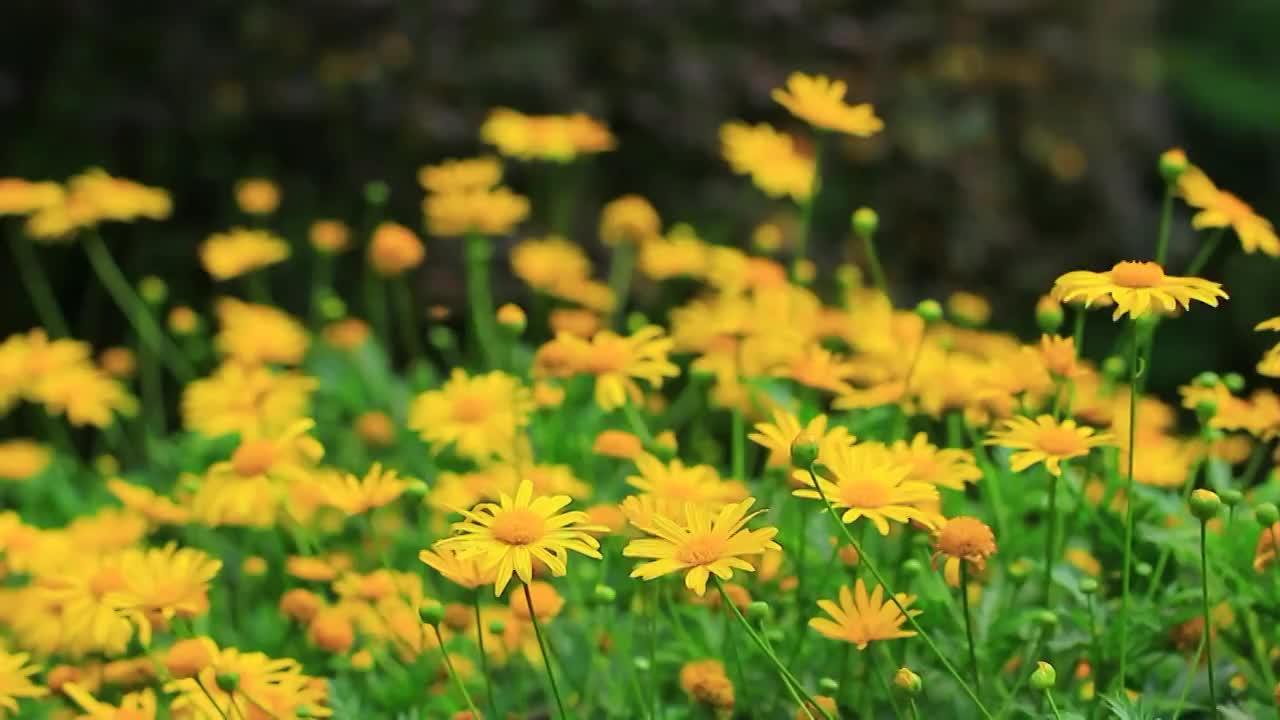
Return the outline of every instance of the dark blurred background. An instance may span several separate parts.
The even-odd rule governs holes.
[[[502,104],[528,112],[584,111],[606,120],[620,140],[618,151],[597,157],[582,172],[577,239],[591,243],[598,204],[627,191],[649,196],[667,221],[688,220],[717,241],[743,242],[753,224],[779,209],[728,172],[719,155],[717,128],[726,119],[765,121],[804,133],[768,95],[793,70],[827,73],[848,81],[852,98],[872,101],[888,125],[884,135],[831,148],[828,183],[814,230],[819,251],[832,258],[846,254],[848,211],[863,203],[880,209],[886,263],[900,303],[968,288],[991,296],[999,324],[1031,332],[1030,304],[1060,272],[1152,254],[1161,186],[1153,167],[1159,151],[1178,144],[1215,179],[1271,218],[1280,217],[1280,3],[1268,0],[1203,3],[1144,0],[754,0],[744,3],[638,0],[430,0],[185,1],[7,0],[0,31],[0,175],[60,180],[92,164],[172,190],[176,209],[172,221],[107,232],[109,240],[134,277],[153,271],[169,280],[180,299],[199,303],[213,291],[192,257],[197,242],[231,222],[233,180],[250,175],[272,176],[285,190],[277,227],[298,243],[315,216],[360,217],[362,184],[377,178],[392,183],[391,215],[415,228],[421,224],[415,171],[422,163],[478,153],[477,127],[488,109]],[[1166,388],[1207,366],[1248,370],[1267,339],[1249,332],[1254,321],[1280,312],[1273,260],[1242,256],[1232,241],[1204,273],[1225,283],[1233,298],[1224,312],[1197,312],[1161,331],[1156,383]],[[97,295],[78,247],[42,251],[81,335],[100,344],[119,339],[119,320]],[[0,333],[26,329],[35,319],[16,282],[0,287]],[[449,298],[456,250],[440,241],[428,250],[436,277],[421,284]],[[1181,207],[1174,225],[1172,271],[1186,266],[1195,242]],[[512,185],[536,197],[537,168],[515,168]]]

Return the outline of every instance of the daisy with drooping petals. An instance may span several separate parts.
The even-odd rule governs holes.
[[[400,477],[394,469],[384,469],[380,463],[375,463],[363,477],[348,474],[333,476],[321,484],[321,493],[325,504],[338,509],[349,515],[357,515],[386,505],[394,501],[413,485],[414,481]]]
[[[1219,283],[1195,277],[1168,276],[1158,263],[1127,261],[1118,263],[1107,272],[1073,271],[1060,276],[1054,283],[1053,293],[1062,303],[1081,299],[1087,308],[1104,296],[1115,302],[1114,321],[1127,313],[1133,320],[1152,312],[1172,312],[1179,306],[1187,310],[1194,299],[1216,308],[1219,299],[1229,298]]]
[[[302,667],[294,659],[273,659],[260,652],[242,652],[234,648],[218,648],[210,641],[212,661],[199,670],[196,676],[173,680],[164,686],[164,691],[176,694],[171,707],[174,717],[212,718],[254,718],[329,717],[333,712],[328,706],[328,683],[302,674]]]
[[[1270,256],[1280,256],[1280,241],[1271,222],[1260,216],[1246,203],[1232,193],[1219,189],[1200,168],[1190,164],[1178,179],[1178,192],[1188,204],[1199,210],[1192,218],[1192,226],[1197,229],[1231,227],[1236,233],[1245,252],[1251,254],[1258,251]]]
[[[163,548],[131,549],[121,555],[120,569],[123,580],[122,587],[106,595],[106,602],[114,606],[117,612],[131,620],[138,627],[139,639],[144,647],[149,646],[153,628],[167,629],[173,617],[189,619],[208,610],[209,602],[207,595],[209,583],[221,568],[222,562],[197,549],[179,547],[171,543]]]
[[[409,407],[409,427],[417,431],[426,442],[439,448],[452,445],[458,454],[479,461],[510,453],[516,442],[517,433],[527,424],[533,405],[531,392],[515,377],[499,371],[472,376],[460,368],[455,368],[447,382],[439,389],[421,393]]]
[[[843,509],[842,522],[851,523],[865,516],[883,536],[889,533],[889,521],[904,523],[914,521],[929,527],[937,527],[943,520],[932,508],[936,507],[939,499],[938,489],[929,483],[909,480],[911,465],[895,461],[882,444],[864,443],[822,448],[816,488],[806,471],[797,470],[795,476],[806,486],[793,492],[796,497],[827,500],[835,509]]]
[[[1043,414],[1035,419],[1019,416],[1005,420],[1002,426],[992,431],[985,444],[1001,446],[1017,450],[1010,457],[1010,469],[1014,472],[1020,472],[1037,463],[1043,463],[1048,471],[1055,476],[1061,476],[1060,463],[1064,460],[1087,455],[1092,448],[1112,444],[1116,439],[1108,432],[1097,433],[1093,428],[1079,425],[1071,418],[1056,422],[1051,415]]]
[[[891,600],[885,601],[883,587],[878,585],[869,596],[864,583],[859,577],[852,592],[847,585],[839,589],[839,604],[828,600],[819,600],[818,604],[831,618],[814,617],[808,622],[811,628],[828,638],[854,644],[860,651],[874,641],[916,636],[916,632],[901,628],[908,619],[899,608],[899,603],[904,609],[915,601],[915,596],[902,593],[896,594],[897,604]],[[921,610],[906,610],[910,616],[920,615]]]
[[[847,87],[843,81],[833,80],[824,75],[811,76],[796,71],[787,78],[786,88],[773,89],[772,98],[794,115],[820,130],[831,130],[861,137],[868,137],[881,131],[884,126],[883,121],[875,115],[873,107],[867,103],[849,106],[844,100]]]
[[[855,439],[843,426],[837,426],[827,429],[829,418],[824,414],[817,415],[802,427],[797,417],[793,414],[781,408],[776,408],[772,415],[772,422],[757,423],[754,427],[755,432],[749,435],[749,439],[769,450],[768,465],[772,467],[788,467],[792,464],[791,449],[797,438],[803,435],[816,440],[824,447],[853,443]]]
[[[773,541],[778,529],[771,527],[754,530],[745,529],[746,523],[764,511],[748,512],[755,501],[753,497],[740,502],[724,505],[716,514],[691,504],[684,504],[684,522],[680,523],[662,514],[655,514],[645,526],[636,526],[655,537],[632,540],[624,549],[623,556],[651,559],[632,570],[631,577],[649,580],[676,572],[685,572],[685,586],[700,596],[704,595],[709,576],[713,574],[724,580],[731,579],[734,568],[754,573],[755,567],[744,557],[782,549]]]
[[[97,699],[84,687],[76,682],[66,682],[58,690],[76,703],[85,714],[76,716],[76,720],[155,720],[158,716],[159,708],[154,690],[147,688],[140,691],[126,693],[119,701],[117,706]]]
[[[476,558],[464,559],[459,559],[455,551],[446,549],[440,551],[422,550],[419,554],[419,560],[439,573],[448,580],[466,589],[473,589],[494,582],[494,573],[490,571],[482,571]]]
[[[636,404],[644,397],[636,380],[643,380],[654,388],[660,388],[665,379],[679,376],[679,368],[667,358],[675,342],[660,327],[651,325],[638,330],[630,336],[621,336],[609,330],[598,331],[589,341],[566,333],[558,334],[556,338],[538,351],[543,361],[549,354],[558,360],[554,365],[543,362],[538,363],[560,377],[582,373],[596,376],[595,401],[602,410],[611,411],[631,402]]]
[[[495,571],[494,594],[500,596],[514,573],[525,585],[532,581],[532,560],[537,559],[556,576],[566,575],[567,551],[571,550],[600,560],[599,543],[589,532],[606,532],[604,527],[584,524],[588,517],[581,511],[559,512],[572,501],[568,495],[533,497],[533,485],[527,481],[521,483],[514,498],[502,492],[497,503],[482,503],[468,511],[461,511],[465,519],[452,525],[456,534],[435,543],[435,549],[453,550],[458,560],[477,559],[482,571]]]
[[[985,568],[986,560],[997,551],[994,535],[990,527],[976,518],[965,516],[958,516],[947,521],[934,536],[934,553],[931,560],[936,564],[939,558],[944,557],[944,576],[948,584],[954,587],[959,586],[960,561],[968,562],[971,569],[976,572],[980,572]]]

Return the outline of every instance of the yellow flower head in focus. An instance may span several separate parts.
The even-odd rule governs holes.
[[[237,205],[242,212],[252,215],[269,215],[277,209],[281,200],[281,193],[277,184],[273,180],[262,178],[246,178],[237,182],[235,188],[235,198]]]
[[[1062,303],[1080,299],[1089,307],[1103,297],[1115,302],[1113,321],[1126,314],[1135,319],[1152,312],[1172,312],[1180,305],[1184,310],[1190,308],[1191,300],[1197,300],[1216,308],[1219,298],[1228,298],[1219,283],[1195,277],[1167,276],[1160,265],[1153,262],[1120,262],[1107,272],[1074,271],[1064,274],[1055,281],[1053,293]]]
[[[246,303],[231,297],[216,300],[215,309],[220,329],[214,340],[215,348],[227,358],[249,366],[263,364],[297,365],[301,363],[310,343],[309,333],[300,322],[286,313],[272,306]]]
[[[851,592],[848,586],[842,586],[839,591],[839,603],[828,600],[820,600],[817,605],[831,617],[817,617],[809,620],[809,626],[827,638],[854,644],[860,650],[865,649],[871,642],[916,636],[914,631],[901,629],[908,619],[899,609],[898,604],[907,609],[914,602],[916,597],[902,593],[896,594],[897,604],[884,598],[884,587],[877,585],[869,596],[863,581],[860,577]],[[922,611],[909,609],[907,613],[913,617]]]
[[[483,463],[496,456],[507,455],[514,449],[519,431],[527,425],[533,403],[530,391],[515,377],[499,371],[472,376],[460,368],[454,368],[449,380],[439,389],[425,392],[416,397],[409,407],[409,427],[419,432],[423,439],[438,450],[451,445],[458,454]]]
[[[823,75],[812,76],[797,72],[788,77],[786,87],[773,90],[772,98],[787,109],[794,116],[807,122],[817,129],[835,131],[865,138],[880,132],[884,126],[883,121],[875,115],[873,107],[869,104],[848,105],[845,101],[846,85],[843,81],[833,80]]]
[[[502,178],[502,166],[497,158],[490,156],[462,159],[450,159],[436,165],[423,166],[418,173],[418,180],[423,189],[430,193],[463,193],[475,191],[486,191],[499,184]]]
[[[977,518],[965,516],[957,516],[946,521],[934,535],[934,553],[932,559],[935,564],[939,558],[945,556],[944,577],[959,577],[959,565],[962,561],[968,563],[972,572],[980,572],[985,568],[986,560],[997,551],[994,535],[990,527]]]
[[[567,163],[580,155],[614,150],[615,138],[605,124],[582,113],[567,115],[529,115],[506,108],[496,108],[489,113],[480,130],[481,139],[496,148],[500,154],[524,160],[538,160]]]
[[[61,203],[66,195],[62,186],[54,182],[34,182],[19,178],[5,177],[0,179],[0,216],[13,215],[27,215]]]
[[[1250,254],[1260,251],[1269,256],[1280,256],[1280,241],[1271,222],[1260,216],[1246,203],[1232,193],[1219,189],[1200,168],[1190,164],[1178,179],[1178,191],[1182,198],[1191,206],[1200,210],[1192,217],[1192,226],[1197,229],[1231,227],[1236,233],[1245,252]]]
[[[673,518],[660,514],[653,516],[649,524],[637,527],[655,537],[633,540],[624,549],[623,556],[650,559],[632,570],[631,577],[649,580],[669,574],[684,572],[686,586],[699,596],[705,595],[706,585],[711,573],[723,580],[730,579],[735,569],[754,573],[755,568],[745,557],[781,548],[772,540],[778,532],[773,526],[752,531],[745,528],[747,522],[764,511],[748,512],[756,500],[748,498],[742,502],[726,504],[717,511],[711,511],[690,503],[684,505],[683,518]]]
[[[735,174],[750,176],[754,184],[767,195],[774,198],[788,196],[798,202],[804,202],[812,195],[816,168],[813,156],[800,151],[792,137],[763,122],[753,126],[738,122],[729,122],[720,127],[722,154]]]
[[[749,439],[769,450],[768,465],[772,467],[788,467],[792,465],[791,449],[796,440],[802,435],[819,443],[821,447],[833,447],[854,442],[855,438],[843,426],[835,426],[828,429],[829,418],[824,414],[817,415],[803,426],[795,415],[781,408],[776,408],[772,414],[771,422],[757,423]]]
[[[641,245],[659,237],[661,233],[661,220],[657,212],[647,199],[639,195],[623,195],[607,203],[601,213],[599,236],[604,244],[614,246],[626,243]]]
[[[489,236],[506,235],[528,216],[530,205],[527,198],[512,191],[505,186],[492,189],[430,194],[423,200],[423,208],[429,232],[433,235],[444,237],[461,236],[473,233]]]
[[[31,479],[43,472],[52,460],[52,452],[48,447],[29,439],[18,438],[0,441],[0,481],[23,481]]]
[[[982,474],[971,451],[959,448],[949,448],[941,449],[929,442],[927,433],[920,432],[909,443],[904,440],[897,441],[888,449],[895,462],[911,467],[906,480],[924,482],[935,486],[957,490],[963,490],[966,484],[975,483],[982,478]]]
[[[805,471],[796,471],[797,479],[802,479],[806,486],[793,492],[796,497],[819,499],[824,495],[834,508],[845,510],[841,519],[848,524],[865,517],[885,536],[889,531],[889,521],[904,523],[914,521],[931,528],[939,525],[943,519],[931,508],[936,506],[939,496],[937,488],[926,482],[908,480],[913,466],[895,460],[884,446],[872,442],[823,448],[819,456],[820,467],[816,489]]]
[[[559,512],[572,501],[568,496],[534,496],[532,484],[526,481],[521,484],[514,498],[502,493],[497,503],[482,503],[468,511],[461,510],[464,520],[453,525],[455,535],[436,542],[436,549],[453,550],[459,561],[475,557],[484,571],[495,570],[494,594],[499,596],[514,574],[523,583],[527,584],[533,581],[532,561],[536,558],[556,576],[565,576],[569,549],[596,559],[601,559],[598,541],[588,533],[595,531],[606,532],[607,528],[585,524],[588,517],[581,511]]]
[[[201,263],[208,274],[216,280],[223,281],[235,278],[260,269],[283,262],[290,257],[290,246],[282,239],[268,231],[257,229],[234,228],[227,232],[212,234],[199,248]]]
[[[992,431],[985,444],[1007,447],[1015,450],[1009,461],[1012,472],[1020,472],[1037,463],[1043,463],[1048,471],[1055,476],[1061,476],[1060,463],[1064,460],[1087,455],[1092,448],[1113,444],[1116,439],[1108,432],[1096,432],[1093,428],[1079,425],[1070,417],[1059,422],[1046,413],[1034,419],[1018,416],[1005,420],[1001,426]]]
[[[418,266],[424,261],[426,253],[423,243],[412,230],[400,224],[391,222],[382,222],[375,229],[368,248],[368,261],[379,274],[388,277],[399,275]]]

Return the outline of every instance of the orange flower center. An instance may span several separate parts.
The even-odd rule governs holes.
[[[90,581],[89,588],[95,595],[100,597],[105,595],[110,592],[118,590],[125,586],[125,579],[122,573],[118,569],[112,568],[100,570]]]
[[[276,458],[276,449],[272,440],[260,439],[242,443],[235,451],[231,460],[233,468],[237,474],[243,477],[250,477],[266,473],[272,466]]]
[[[891,488],[886,484],[870,480],[841,484],[841,500],[846,507],[855,508],[877,508],[890,504],[891,498]]]
[[[504,544],[521,546],[530,544],[544,536],[546,528],[544,518],[530,510],[522,508],[518,508],[501,513],[495,518],[492,525],[493,537]]]
[[[598,343],[593,346],[589,356],[586,360],[587,371],[597,375],[620,371],[626,366],[629,354],[627,346],[621,338],[611,342]]]
[[[1049,455],[1064,457],[1084,452],[1087,448],[1084,441],[1077,432],[1063,427],[1050,427],[1040,431],[1036,438],[1036,443],[1039,449]]]
[[[1158,287],[1165,278],[1165,274],[1162,267],[1158,264],[1153,262],[1144,262],[1124,261],[1116,264],[1110,272],[1111,279],[1116,285],[1127,288],[1147,288]]]
[[[478,423],[487,418],[490,413],[490,404],[486,398],[476,395],[465,395],[455,400],[453,411],[455,419],[464,423]]]
[[[711,563],[722,558],[726,549],[724,539],[710,535],[702,535],[690,538],[675,552],[675,558],[680,562],[691,565],[703,565]]]

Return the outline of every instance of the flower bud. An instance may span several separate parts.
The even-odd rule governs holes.
[[[215,680],[217,687],[224,692],[229,693],[233,693],[238,689],[239,681],[239,677],[238,673],[232,672],[217,673]]]
[[[1098,591],[1099,587],[1097,580],[1091,577],[1084,577],[1079,583],[1079,590],[1086,595],[1094,594]]]
[[[493,619],[488,624],[488,630],[490,634],[501,635],[505,633],[505,628],[506,626],[504,621],[500,619]]]
[[[944,314],[942,306],[935,300],[927,299],[919,302],[915,309],[916,314],[920,316],[927,324],[932,324],[942,319]]]
[[[748,604],[746,614],[747,618],[758,622],[767,620],[771,617],[772,611],[770,606],[767,602],[756,600]]]
[[[1109,356],[1104,360],[1103,367],[1103,372],[1106,377],[1113,380],[1121,377],[1125,375],[1127,371],[1127,365],[1124,359],[1119,356]]]
[[[1035,315],[1037,324],[1042,333],[1055,335],[1064,321],[1064,313],[1060,302],[1051,296],[1045,295],[1040,298],[1035,309]]]
[[[1036,667],[1030,677],[1030,682],[1033,688],[1040,690],[1048,690],[1053,688],[1056,683],[1056,672],[1053,666],[1048,663],[1043,661],[1038,661]]]
[[[1057,615],[1053,612],[1047,609],[1039,609],[1032,612],[1030,616],[1035,622],[1043,626],[1048,630],[1057,626],[1059,622]]]
[[[419,608],[419,617],[424,624],[431,625],[438,625],[444,618],[445,611],[442,605],[433,602]]]
[[[456,338],[454,333],[447,327],[443,325],[433,325],[428,332],[428,340],[433,347],[439,350],[448,350],[456,347]]]
[[[364,196],[367,203],[371,205],[378,206],[385,205],[389,197],[390,191],[389,185],[385,181],[375,180],[367,183],[364,187]]]
[[[629,333],[636,333],[650,324],[649,318],[641,312],[636,311],[628,314],[626,319],[626,323]]]
[[[1217,402],[1209,398],[1200,399],[1196,404],[1195,409],[1197,416],[1202,423],[1206,423],[1216,414],[1218,407]]]
[[[524,332],[527,325],[527,319],[523,310],[518,306],[511,303],[507,303],[498,308],[496,315],[497,322],[505,329],[514,335],[519,335]]]
[[[1173,148],[1163,152],[1159,157],[1158,166],[1159,171],[1165,182],[1171,185],[1175,184],[1188,167],[1188,161],[1184,151],[1179,148]]]
[[[346,316],[347,312],[347,308],[345,303],[342,298],[330,292],[325,294],[321,299],[320,304],[320,312],[323,318],[327,320],[337,320]]]
[[[1228,489],[1220,492],[1220,497],[1223,503],[1229,507],[1233,507],[1243,502],[1244,498],[1243,494],[1241,491],[1234,489]]]
[[[593,590],[593,598],[597,603],[604,604],[611,604],[616,600],[617,594],[615,590],[611,587],[606,585],[596,585]]]
[[[1274,503],[1264,502],[1255,506],[1255,515],[1259,523],[1269,527],[1280,521],[1280,511]]]
[[[800,432],[792,442],[790,452],[792,466],[797,469],[807,470],[817,461],[819,454],[819,445],[816,438],[808,432]]]
[[[1210,371],[1204,371],[1197,375],[1194,382],[1201,387],[1211,389],[1215,387],[1222,382],[1221,378],[1217,373]]]
[[[1150,563],[1144,562],[1137,562],[1134,567],[1134,572],[1141,577],[1149,577],[1153,571],[1153,568]]]
[[[651,666],[649,659],[644,656],[637,656],[633,658],[633,664],[636,669],[642,672],[646,672],[650,670]]]
[[[1231,392],[1236,393],[1242,391],[1245,387],[1245,380],[1240,374],[1232,372],[1223,376],[1223,382]]]
[[[153,306],[157,306],[163,304],[168,296],[168,287],[164,280],[154,275],[149,275],[144,277],[139,281],[138,290],[141,297],[149,304]]]
[[[1221,501],[1218,495],[1210,490],[1201,488],[1193,491],[1190,497],[1189,504],[1192,515],[1203,522],[1215,517],[1221,506]]]
[[[910,695],[918,695],[922,690],[922,681],[919,675],[906,667],[901,667],[896,672],[893,678],[893,682],[894,686],[903,692]]]
[[[839,683],[833,678],[824,676],[818,680],[818,689],[824,692],[834,694],[839,688]]]
[[[851,218],[851,224],[854,231],[860,238],[872,238],[878,229],[878,215],[875,210],[867,207],[861,207],[854,211]]]
[[[917,559],[911,558],[903,562],[901,568],[908,576],[917,576],[921,574],[925,568],[924,564]]]
[[[835,278],[839,286],[844,289],[855,287],[861,285],[861,273],[860,269],[853,265],[847,264],[840,264],[835,271]]]

